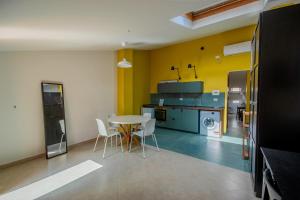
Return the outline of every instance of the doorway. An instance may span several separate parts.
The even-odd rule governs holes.
[[[245,127],[243,127],[243,113],[244,111],[248,111],[248,106],[250,98],[249,97],[249,90],[247,86],[248,86],[250,75],[249,71],[232,71],[234,72],[229,72],[228,77],[228,84],[227,107],[227,136],[241,138],[243,138],[243,135],[247,133],[247,131]]]

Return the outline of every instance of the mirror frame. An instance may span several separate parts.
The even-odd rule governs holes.
[[[64,92],[63,83],[60,82],[42,81],[41,84],[42,101],[43,113],[44,129],[45,145],[45,149],[46,159],[54,158],[55,157],[68,153],[67,136],[67,132],[65,116],[65,111],[64,96]],[[62,89],[62,96],[63,96],[62,100],[63,110],[63,114],[65,129],[65,137],[66,147],[66,151],[65,151],[61,153],[50,157],[48,156],[47,141],[47,136],[45,118],[46,118],[45,116],[44,101],[45,103],[44,96],[44,84],[53,85],[61,85]]]

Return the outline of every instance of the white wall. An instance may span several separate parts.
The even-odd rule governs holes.
[[[115,73],[115,53],[111,51],[41,51],[38,52],[4,52],[0,53],[0,165],[24,158],[36,155],[45,151],[44,138],[43,112],[41,90],[41,80],[58,81],[64,83],[65,110],[68,141],[69,145],[90,139],[96,137],[97,130],[96,126],[95,117],[105,118],[110,113],[115,112],[115,98],[116,94]]]

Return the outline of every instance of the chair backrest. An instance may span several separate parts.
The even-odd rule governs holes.
[[[151,118],[151,113],[143,113],[143,117]]]
[[[146,122],[144,128],[144,132],[145,136],[153,134],[155,130],[155,127],[156,119],[150,119],[150,120]]]
[[[65,125],[64,120],[59,120],[59,122],[61,129],[62,133],[65,134]]]
[[[99,119],[96,119],[98,130],[99,134],[103,136],[108,136],[108,135],[105,125],[103,121]]]

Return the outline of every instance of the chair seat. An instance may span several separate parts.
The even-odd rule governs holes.
[[[148,133],[143,131],[143,130],[140,129],[140,130],[133,131],[132,134],[135,135],[140,136],[138,137],[143,137],[144,134],[144,136],[148,136],[152,135],[152,133]]]
[[[112,130],[108,130],[108,137],[117,136],[115,135],[120,135],[120,132]]]

